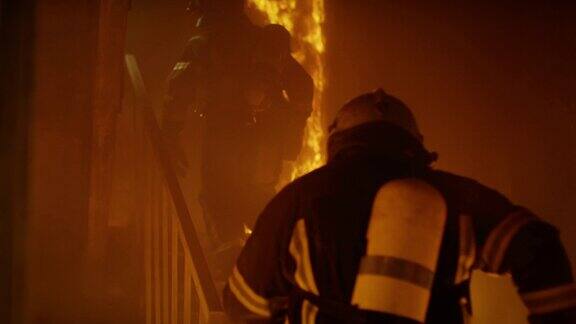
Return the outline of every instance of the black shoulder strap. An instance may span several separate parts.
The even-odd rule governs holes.
[[[330,314],[330,316],[338,319],[345,323],[358,324],[363,324],[369,322],[365,312],[350,304],[325,298],[306,291],[297,286],[294,286],[291,298],[291,305],[300,305],[305,300],[318,307],[319,311],[323,313]]]

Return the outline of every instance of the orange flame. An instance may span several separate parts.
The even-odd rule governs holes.
[[[275,23],[283,25],[291,34],[294,41],[294,58],[299,61],[313,78],[315,85],[315,91],[313,103],[313,111],[307,122],[301,151],[288,179],[280,179],[281,184],[292,180],[324,164],[324,157],[322,145],[324,135],[322,125],[321,115],[326,78],[324,61],[325,45],[325,37],[323,29],[325,16],[324,5],[324,0],[249,0],[248,5],[249,9],[255,10],[264,14],[268,23]]]

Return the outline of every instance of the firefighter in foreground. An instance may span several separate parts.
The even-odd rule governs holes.
[[[180,134],[186,126],[187,114],[194,113],[202,122],[204,129],[202,136],[201,177],[200,203],[204,211],[206,223],[211,230],[214,249],[221,251],[240,250],[244,236],[244,226],[252,227],[256,217],[273,195],[283,160],[294,160],[300,149],[305,122],[311,111],[314,85],[310,77],[290,53],[290,33],[280,25],[254,26],[244,14],[244,0],[222,0],[202,1],[198,0],[191,3],[189,10],[197,24],[195,34],[189,41],[182,57],[176,65],[169,79],[169,88],[163,123],[164,135],[181,167],[186,165],[182,147],[186,142]],[[233,261],[237,255],[232,252],[233,257],[224,272],[231,270]]]
[[[287,318],[292,323],[464,323],[470,315],[469,288],[471,271],[477,269],[496,274],[511,274],[520,295],[530,313],[529,323],[576,323],[576,289],[568,260],[555,228],[521,206],[515,205],[499,193],[470,179],[430,168],[436,156],[425,149],[422,136],[409,109],[398,99],[378,90],[359,96],[342,107],[330,129],[327,165],[296,180],[281,191],[268,205],[260,216],[253,232],[240,256],[224,291],[224,302],[228,314],[236,320],[282,322]]]

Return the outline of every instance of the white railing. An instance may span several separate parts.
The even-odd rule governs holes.
[[[210,311],[204,297],[201,292],[199,279],[190,255],[186,248],[184,237],[179,221],[167,190],[163,187],[150,187],[150,194],[151,199],[149,202],[152,208],[144,216],[143,236],[144,248],[145,296],[146,308],[146,324],[184,324],[209,323]],[[161,183],[160,175],[156,174],[153,182]]]

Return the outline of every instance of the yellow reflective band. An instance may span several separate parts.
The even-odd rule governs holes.
[[[421,287],[402,280],[389,277],[370,274],[359,274],[356,279],[354,294],[353,299],[353,304],[357,305],[360,309],[380,312],[398,315],[424,323],[430,296],[430,290]]]
[[[434,277],[434,271],[414,262],[400,258],[388,256],[366,255],[361,261],[358,274],[369,274],[381,276],[385,276],[410,283],[426,289],[430,289],[433,283]]]
[[[188,41],[191,42],[198,41],[196,40],[200,40],[204,37],[201,35],[195,35],[191,37],[191,39],[190,37]]]
[[[318,308],[313,304],[306,300],[304,300],[302,304],[301,313],[301,323],[304,324],[314,324],[316,319],[316,316],[318,312]]]
[[[234,267],[233,273],[229,280],[229,284],[230,290],[239,302],[249,310],[254,313],[261,316],[266,317],[270,317],[271,315],[269,308],[268,300],[254,292],[251,287],[247,284],[245,280],[242,276],[237,267]]]
[[[178,71],[178,70],[182,70],[186,69],[189,65],[191,63],[187,62],[177,62],[173,69],[173,70]]]
[[[289,251],[292,256],[295,260],[296,264],[295,279],[296,282],[302,289],[309,290],[309,288],[306,282],[303,267],[304,269],[304,259],[302,251],[302,245],[301,240],[297,234],[296,228],[295,228],[289,247]]]
[[[295,278],[296,282],[301,288],[318,295],[318,290],[316,286],[310,259],[309,248],[304,219],[301,219],[296,223],[289,247],[289,251],[295,260],[296,266]]]
[[[296,263],[296,270],[294,275],[296,283],[304,290],[319,295],[315,281],[310,259],[309,247],[305,223],[304,219],[300,219],[296,223],[289,246],[289,251]],[[314,324],[318,310],[316,306],[306,300],[304,300],[301,306],[301,320],[303,324]]]
[[[476,243],[474,229],[471,216],[466,214],[461,214],[459,217],[459,255],[457,272],[455,278],[455,283],[458,284],[466,280],[470,279],[472,270],[476,260]]]
[[[571,284],[555,287],[548,289],[522,294],[521,297],[525,304],[531,314],[544,314],[561,310],[573,307],[576,307],[576,284],[572,283]]]
[[[510,243],[514,237],[522,227],[534,221],[538,221],[538,218],[525,210],[519,210],[510,214],[499,224],[491,231],[487,239],[482,252],[482,258],[485,268],[483,270],[494,273],[500,273],[503,260]]]

